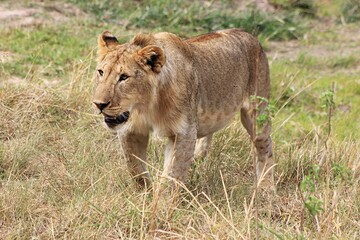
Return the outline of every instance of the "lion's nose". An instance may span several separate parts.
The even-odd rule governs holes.
[[[111,103],[109,102],[105,103],[99,102],[93,102],[100,111],[101,111],[105,108]]]

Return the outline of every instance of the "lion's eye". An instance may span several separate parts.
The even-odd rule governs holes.
[[[100,68],[98,71],[99,76],[102,77],[103,76],[103,72]]]
[[[129,78],[128,77],[128,76],[124,74],[122,74],[121,76],[120,74],[119,81],[119,82],[123,81]]]

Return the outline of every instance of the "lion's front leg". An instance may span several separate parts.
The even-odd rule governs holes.
[[[142,187],[150,186],[151,182],[149,173],[147,169],[146,160],[146,152],[148,144],[149,138],[149,134],[138,134],[130,132],[125,133],[119,133],[118,136],[120,140],[121,145],[123,154],[125,159],[130,173],[134,178],[138,184]]]
[[[182,182],[185,182],[187,179],[191,165],[194,159],[194,154],[196,139],[196,130],[194,126],[187,134],[180,134],[170,138],[165,150],[165,155],[164,170],[163,174],[165,177],[169,177]]]

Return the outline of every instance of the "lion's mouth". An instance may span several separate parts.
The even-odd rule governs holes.
[[[115,117],[107,116],[105,116],[104,120],[106,124],[110,127],[113,127],[120,124],[124,123],[128,120],[130,115],[129,111],[126,111]]]

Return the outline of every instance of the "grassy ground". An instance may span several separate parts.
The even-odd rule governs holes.
[[[238,1],[218,1],[195,3],[188,1],[89,1],[1,1],[0,10],[33,10],[19,18],[0,18],[0,226],[0,239],[151,239],[155,237],[159,239],[253,239],[258,235],[260,239],[358,239],[360,235],[360,161],[359,157],[360,75],[360,25],[356,17],[360,10],[355,1],[321,1],[309,6],[311,11],[296,7],[293,1],[272,1],[278,8],[271,13],[264,13],[251,9],[240,14]],[[97,35],[107,28],[124,41],[140,31],[171,31],[185,37],[224,27],[242,27],[258,35],[267,50],[271,67],[272,89],[272,102],[277,108],[273,121],[273,135],[275,146],[277,195],[261,190],[254,201],[251,144],[237,117],[228,128],[216,134],[210,156],[196,161],[181,204],[168,207],[167,211],[155,216],[153,211],[154,201],[152,193],[137,190],[126,171],[125,165],[119,157],[117,138],[101,126],[102,118],[95,114],[91,101],[93,86],[95,51]],[[163,140],[153,140],[149,148],[149,162],[156,180],[157,169],[161,169]]]

